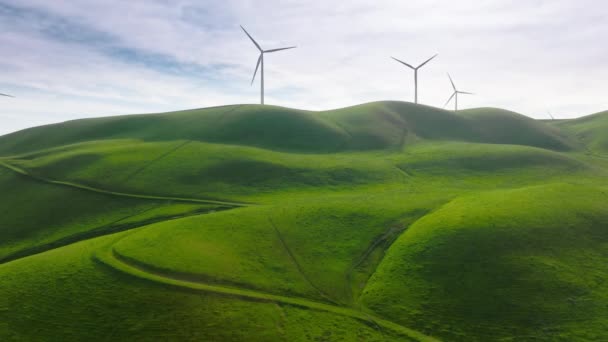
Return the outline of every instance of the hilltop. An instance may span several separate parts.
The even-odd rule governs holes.
[[[235,105],[157,114],[116,116],[104,118],[76,120],[28,129],[0,137],[0,155],[18,154],[78,143],[101,140],[134,139],[150,142],[182,140],[256,147],[279,151],[318,153],[388,149],[400,148],[408,142],[417,139],[526,145],[564,151],[571,147],[558,130],[516,113],[498,109],[486,108],[453,112],[411,103],[386,101],[371,103],[329,111],[313,112],[273,106],[249,105]]]

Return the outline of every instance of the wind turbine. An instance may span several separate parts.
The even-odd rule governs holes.
[[[14,96],[6,94],[0,93],[0,96],[11,97],[15,98],[14,97]]]
[[[461,91],[457,90],[453,81],[448,72],[448,75],[449,79],[454,91],[450,97],[446,102],[444,105],[444,109],[452,99],[453,98],[455,98],[455,111],[459,110],[458,109],[458,94],[463,94],[474,95],[473,93]]]
[[[415,92],[415,102],[417,105],[418,101],[418,69],[419,69],[430,61],[438,55],[439,54],[435,54],[435,55],[428,59],[424,62],[416,67],[413,67],[413,66],[394,57],[390,57],[400,63],[408,67],[413,70],[414,70],[414,74]]]
[[[261,104],[264,105],[264,53],[270,53],[279,51],[284,50],[296,48],[296,46],[266,50],[263,50],[260,46],[246,30],[243,26],[240,26],[245,33],[250,39],[260,52],[260,53],[251,83],[252,85],[253,83],[259,67],[261,66]]]

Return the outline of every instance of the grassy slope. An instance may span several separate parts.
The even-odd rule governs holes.
[[[608,295],[604,284],[608,279],[606,262],[608,239],[606,202],[608,198],[608,189],[558,184],[489,192],[458,198],[417,222],[393,244],[362,295],[362,301],[371,308],[387,317],[395,317],[424,331],[440,332],[450,340],[470,340],[473,336],[481,340],[506,338],[569,339],[602,340],[608,338],[608,311],[605,306]]]
[[[107,142],[76,144],[52,153],[29,155],[12,163],[28,170],[32,174],[121,191],[154,194],[161,192],[166,195],[200,198],[246,199],[250,197],[283,190],[299,192],[304,189],[326,189],[332,187],[351,187],[356,184],[393,182],[401,178],[398,171],[382,160],[370,160],[369,156],[360,157],[355,154],[307,154],[303,155],[277,152],[250,147],[191,142],[186,144],[182,141],[149,143],[120,140]],[[162,191],[148,185],[155,183]]]
[[[608,111],[595,114],[572,120],[565,120],[559,121],[554,125],[571,134],[582,143],[591,151],[597,153],[604,154],[608,153],[608,135],[605,134],[608,132]]]
[[[168,285],[145,281],[117,271],[95,261],[90,254],[120,236],[109,236],[82,242],[35,256],[0,265],[0,334],[4,340],[36,341],[42,338],[47,341],[84,340],[119,340],[130,341],[136,338],[141,341],[165,340],[180,341],[264,341],[277,340],[300,341],[323,340],[410,341],[409,337],[387,330],[380,331],[353,318],[279,303],[251,300],[203,291],[181,290]]]
[[[271,106],[246,105],[228,106],[161,114],[134,115],[70,121],[63,123],[32,128],[0,137],[0,156],[9,156],[81,142],[114,139],[137,139],[147,141],[166,141],[187,140],[260,147],[273,150],[311,152],[326,152],[350,150],[366,150],[384,148],[398,148],[409,138],[415,138],[520,144],[557,149],[567,149],[568,145],[556,131],[518,114],[491,109],[482,109],[466,114],[454,115],[450,112],[434,108],[399,102],[375,102],[357,106],[322,112],[311,112]],[[505,129],[518,129],[518,135],[504,134]],[[487,120],[486,115],[494,119]]]
[[[328,154],[297,154],[272,151],[248,147],[192,142],[185,144],[181,141],[157,143],[119,140],[106,142],[77,144],[62,149],[27,155],[9,162],[38,176],[122,192],[206,199],[235,200],[250,202],[274,202],[277,195],[324,194],[363,188],[378,189],[393,185],[402,185],[412,173],[422,178],[444,174],[450,177],[461,176],[472,180],[471,175],[515,180],[520,183],[539,180],[553,175],[584,170],[588,165],[568,155],[528,146],[462,143],[450,142],[418,143],[407,148],[404,153],[385,151],[351,152]],[[416,186],[424,184],[416,181]]]
[[[541,209],[566,215],[563,220],[583,230],[568,237],[601,238],[601,228],[586,229],[584,218],[592,214],[600,226],[608,221],[599,214],[605,206],[604,194],[607,162],[576,152],[577,142],[561,126],[553,127],[510,112],[493,109],[466,110],[457,114],[433,108],[398,102],[382,102],[325,112],[305,112],[276,107],[232,106],[172,113],[82,120],[32,129],[0,137],[0,156],[13,156],[3,161],[23,169],[35,177],[69,182],[107,191],[97,192],[31,180],[6,169],[0,172],[0,187],[12,190],[0,195],[10,214],[0,218],[0,228],[17,221],[13,232],[23,234],[20,248],[42,243],[37,234],[50,240],[75,232],[85,232],[117,217],[127,228],[158,221],[135,231],[111,247],[120,259],[167,277],[263,293],[292,296],[338,305],[362,314],[373,311],[390,320],[449,339],[491,339],[529,333],[548,338],[602,337],[606,313],[589,305],[592,314],[579,316],[592,327],[584,332],[581,324],[552,317],[577,312],[558,305],[542,311],[524,303],[538,294],[537,286],[547,286],[550,295],[561,296],[561,276],[570,269],[544,268],[547,282],[535,275],[528,259],[515,259],[522,271],[505,280],[500,271],[511,272],[496,255],[505,250],[520,253],[519,243],[530,238],[530,231],[521,229],[506,235],[515,242],[501,247],[505,230],[483,230],[484,223],[528,222],[527,208],[547,202]],[[10,323],[0,326],[0,336],[58,336],[44,326],[26,331],[23,316],[65,327],[64,333],[80,339],[105,334],[114,323],[117,339],[126,339],[131,328],[136,336],[181,339],[227,338],[227,329],[238,335],[234,339],[271,339],[299,337],[303,340],[376,339],[394,340],[384,328],[308,309],[272,304],[253,303],[205,294],[194,300],[188,294],[162,286],[145,283],[89,261],[104,239],[95,239],[0,266],[0,285],[6,285],[7,304],[0,303],[0,314]],[[34,291],[60,278],[71,288],[84,285],[89,293],[103,292],[104,296],[92,298],[81,290],[56,318],[43,317],[67,296],[58,289],[45,299],[29,294],[23,309],[17,306],[22,287]],[[257,205],[226,212],[177,218],[210,208],[202,203],[171,203],[161,199],[144,199],[140,195],[249,202]],[[501,308],[526,299],[502,317],[489,299],[498,296],[489,285],[494,277],[508,284],[526,284],[515,290],[514,301],[501,301]],[[175,313],[160,318],[150,316],[161,293],[175,299],[170,310],[185,310],[192,320]],[[408,238],[429,221],[427,229],[446,239],[434,246],[434,235],[412,244],[423,251],[413,262]],[[129,309],[127,304],[100,312],[110,297],[118,295],[120,286],[126,287],[130,305],[143,307],[140,311]],[[66,320],[70,312],[87,308],[106,318],[102,324],[92,314],[79,317],[81,324],[97,327],[88,331]],[[472,262],[472,270],[444,261],[453,254],[466,260],[489,258],[481,272]],[[455,240],[440,228],[461,214],[468,218]],[[590,267],[572,253],[550,255],[553,264]],[[560,243],[538,234],[539,256],[546,258],[544,247]],[[134,208],[158,202],[160,207],[129,218]],[[558,201],[566,195],[583,196],[576,188],[593,194],[574,203]],[[491,246],[467,255],[468,240]],[[547,225],[542,232],[551,231],[550,214],[539,216],[537,226]],[[582,247],[600,261],[602,248],[588,244]],[[51,268],[44,278],[35,274],[49,262],[60,268]],[[60,277],[73,269],[82,269],[83,277]],[[24,204],[34,194],[43,193],[39,202]],[[14,201],[9,194],[19,190],[24,200]],[[475,290],[484,296],[467,305]],[[459,283],[457,297],[451,293],[451,283]],[[598,308],[608,301],[597,293]],[[200,318],[210,322],[203,327],[194,323]],[[26,217],[33,207],[39,210],[33,218]],[[129,198],[108,192],[136,194]],[[574,292],[591,290],[581,284]],[[585,297],[577,305],[587,308]],[[415,275],[404,280],[404,271]],[[562,181],[573,185],[550,185]],[[70,198],[63,204],[55,198]],[[34,271],[19,275],[19,269]],[[60,232],[48,239],[49,231]],[[176,332],[179,319],[185,322]]]
[[[33,253],[115,230],[125,229],[130,226],[180,215],[212,209],[218,207],[198,204],[169,204],[164,201],[117,197],[97,194],[86,191],[39,182],[0,166],[0,200],[1,216],[0,233],[2,237],[0,244],[0,261]]]
[[[478,133],[481,141],[486,142],[500,144],[512,144],[532,146],[555,150],[566,150],[572,147],[565,134],[556,129],[541,122],[533,120],[525,116],[509,111],[493,108],[478,108],[459,111],[458,115],[467,119]]]
[[[193,279],[205,281],[212,284],[224,284],[242,288],[249,288],[269,293],[284,294],[323,300],[316,290],[308,284],[290,258],[268,219],[270,213],[268,208],[247,208],[210,215],[206,215],[157,224],[124,239],[114,246],[115,252],[121,256],[148,265],[152,265],[160,270],[181,274]]]
[[[302,201],[270,207],[255,207],[173,221],[152,226],[123,240],[115,246],[115,251],[120,255],[135,261],[187,276],[194,279],[205,279],[212,283],[237,284],[241,287],[258,289],[270,293],[304,296],[318,300],[348,304],[353,301],[350,282],[355,275],[351,267],[364,256],[374,240],[391,230],[395,236],[410,222],[440,203],[439,195],[427,195],[406,196],[402,194],[389,196],[344,196],[332,199],[327,198],[321,203]]]

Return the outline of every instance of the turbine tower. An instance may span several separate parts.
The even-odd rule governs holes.
[[[413,67],[413,66],[394,57],[390,57],[392,58],[396,61],[408,67],[413,70],[414,70],[414,74],[415,94],[415,102],[417,105],[418,101],[418,70],[423,66],[436,57],[439,54],[435,54],[435,55],[428,59],[424,62],[416,67]]]
[[[0,96],[11,97],[15,97],[7,94],[6,94],[0,93]]]
[[[446,102],[444,105],[444,109],[452,99],[453,98],[455,98],[455,113],[458,109],[458,96],[459,94],[463,94],[474,95],[473,93],[461,91],[457,90],[453,81],[448,72],[448,76],[451,84],[454,91],[450,97]]]
[[[252,85],[253,83],[259,67],[261,66],[261,104],[264,105],[264,53],[270,53],[279,51],[284,50],[296,48],[296,46],[266,50],[263,50],[260,46],[246,30],[243,26],[240,26],[245,33],[250,39],[260,52],[260,53],[251,83]]]

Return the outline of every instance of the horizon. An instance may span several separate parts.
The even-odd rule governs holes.
[[[359,1],[337,6],[317,1],[303,6],[295,3],[283,4],[276,1],[258,4],[247,1],[181,1],[175,4],[158,1],[139,3],[107,2],[92,0],[70,3],[48,3],[41,0],[0,1],[0,41],[4,53],[0,68],[0,92],[16,97],[0,99],[1,135],[31,127],[77,119],[143,113],[158,113],[241,103],[255,103],[259,96],[259,80],[250,86],[258,52],[238,26],[243,25],[260,44],[268,48],[297,44],[298,49],[268,57],[267,66],[266,96],[268,104],[314,111],[335,109],[384,100],[410,102],[414,100],[413,72],[391,61],[391,56],[416,65],[438,52],[438,57],[421,69],[419,76],[419,104],[440,108],[452,92],[446,73],[450,73],[458,87],[477,94],[461,99],[460,109],[491,107],[509,110],[537,119],[549,119],[549,111],[559,120],[590,115],[608,109],[601,80],[608,76],[607,46],[595,43],[608,34],[608,24],[602,19],[608,6],[598,1],[539,1],[532,4],[516,5],[500,0],[479,4],[454,4],[447,1],[400,3],[388,0],[372,5]],[[421,14],[403,21],[401,14],[413,12]],[[305,28],[311,25],[327,33],[322,35]],[[254,20],[263,15],[267,20]],[[351,22],[362,23],[352,28]]]

